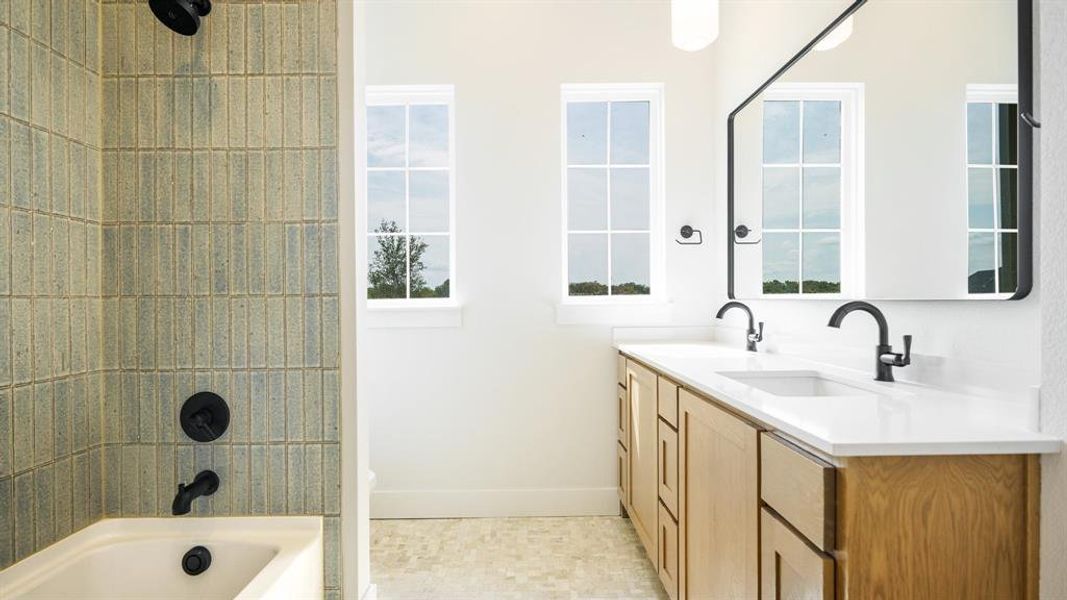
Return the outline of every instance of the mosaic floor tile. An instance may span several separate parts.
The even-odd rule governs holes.
[[[371,579],[378,587],[380,600],[583,599],[666,599],[654,567],[647,557],[629,521],[618,517],[569,517],[565,518],[520,518],[377,520],[371,522]]]

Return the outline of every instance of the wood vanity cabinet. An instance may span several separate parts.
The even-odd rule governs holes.
[[[755,427],[684,389],[679,392],[678,439],[679,493],[678,507],[679,513],[679,599],[731,598],[754,598],[758,596],[758,556],[759,506],[757,473],[758,463],[758,431]]]
[[[626,364],[626,386],[629,434],[626,447],[618,443],[620,460],[629,452],[628,483],[620,471],[620,486],[629,486],[628,499],[622,503],[660,576],[669,597],[682,599],[719,598],[755,598],[758,594],[758,429],[632,360]],[[651,465],[644,459],[652,456]]]
[[[959,455],[854,457],[835,459],[833,464],[772,432],[760,434],[760,469],[763,529],[761,535],[761,581],[763,598],[974,598],[1019,599],[1036,598],[1038,473],[1036,457],[1023,455]]]
[[[838,600],[877,598],[985,598],[1030,600],[1037,598],[1039,463],[1035,455],[970,455],[831,457],[823,455],[712,399],[695,393],[630,358],[620,363],[618,450],[620,500],[672,600],[735,598]]]
[[[657,415],[658,377],[654,372],[636,362],[628,361],[626,369],[629,418],[627,451],[630,465],[629,474],[629,501],[626,508],[640,540],[650,556],[655,556],[657,551],[658,488]]]

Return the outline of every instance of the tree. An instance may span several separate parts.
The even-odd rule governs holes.
[[[585,281],[583,282],[571,282],[569,285],[569,294],[572,296],[583,296],[608,295],[608,286],[602,283],[594,281]]]
[[[448,298],[450,294],[450,280],[447,279],[438,286],[432,287],[428,284],[424,275],[425,267],[423,259],[429,245],[418,236],[390,235],[377,236],[377,248],[373,251],[368,270],[368,299],[386,299],[407,298],[410,278],[410,298]],[[397,234],[403,233],[395,221],[382,220],[374,233]]]
[[[608,295],[609,288],[606,284],[595,281],[585,281],[581,282],[573,282],[569,283],[569,295],[574,296],[597,296]],[[650,294],[650,286],[634,282],[626,282],[611,286],[611,295],[646,295]]]
[[[781,281],[777,279],[769,280],[763,282],[763,294],[795,294],[800,292],[799,282],[792,280]],[[804,280],[803,285],[804,293],[840,293],[840,282],[832,282],[820,280]]]
[[[422,273],[425,267],[422,258],[429,244],[416,237],[410,237],[410,249],[405,235],[383,235],[377,237],[378,247],[373,251],[368,270],[368,298],[373,299],[406,298],[408,287],[408,274],[410,265],[410,272],[412,296],[416,296],[416,291],[426,288],[426,283]],[[375,232],[390,234],[403,233],[395,221],[382,220]]]

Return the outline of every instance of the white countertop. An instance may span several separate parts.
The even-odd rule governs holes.
[[[991,398],[950,392],[912,383],[881,383],[850,370],[781,355],[754,353],[716,343],[620,343],[617,349],[692,389],[709,396],[762,423],[833,457],[859,456],[1059,453],[1062,440],[1021,427],[1017,413],[1020,405]],[[720,374],[739,371],[815,371],[841,382],[865,388],[862,395],[810,397],[773,395]]]

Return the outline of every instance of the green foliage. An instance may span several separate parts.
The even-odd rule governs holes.
[[[424,269],[423,256],[428,247],[427,243],[417,236],[407,237],[401,235],[377,236],[378,247],[373,251],[368,270],[368,299],[394,299],[407,297],[409,270],[411,295],[414,298],[441,297],[448,298],[450,284],[447,280],[441,285],[434,288],[428,287],[423,274]],[[382,220],[375,233],[401,233],[401,229],[395,221]],[[411,240],[409,249],[406,241]]]
[[[594,281],[587,281],[583,282],[573,282],[569,284],[569,295],[574,296],[599,296],[608,294],[608,286],[604,284]]]
[[[796,294],[800,292],[799,283],[791,280],[783,281],[775,279],[763,282],[763,294]],[[804,280],[803,287],[805,294],[831,293],[840,293],[840,282],[833,282],[818,280]]]
[[[803,287],[804,294],[813,293],[840,293],[841,289],[840,282],[835,282],[819,280],[804,280]]]
[[[799,283],[796,281],[782,281],[775,279],[774,280],[764,281],[763,284],[763,294],[794,294],[799,292]]]
[[[570,296],[604,296],[608,295],[608,286],[602,283],[595,281],[586,281],[582,282],[571,282],[568,287]],[[650,288],[648,285],[631,282],[618,284],[611,287],[611,294],[616,295],[646,295],[650,294]]]
[[[612,286],[611,291],[612,295],[646,295],[650,294],[650,286],[633,282],[627,282]]]
[[[433,288],[426,286],[418,288],[413,288],[411,294],[412,298],[448,298],[450,294],[450,280],[445,280],[442,284]]]

